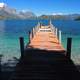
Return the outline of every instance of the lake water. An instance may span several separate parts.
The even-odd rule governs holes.
[[[38,20],[3,20],[5,21],[0,21],[0,54],[3,54],[4,55],[3,60],[5,61],[12,58],[13,57],[18,57],[19,59],[20,55],[19,42],[19,37],[22,36],[25,38],[25,46],[28,42],[28,31],[32,29],[32,27],[36,26],[38,21]],[[67,37],[71,37],[73,38],[72,47],[72,58],[75,63],[79,63],[80,65],[80,21],[62,20],[53,20],[52,22],[56,27],[62,31],[62,43],[66,50],[66,43]],[[48,20],[39,20],[41,22],[46,25],[48,24]]]

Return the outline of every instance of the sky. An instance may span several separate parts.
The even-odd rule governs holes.
[[[55,14],[53,15],[58,14],[67,14],[80,13],[80,0],[0,0],[0,2],[3,2],[9,4],[7,5],[18,10],[31,11],[35,13],[37,15],[45,14],[49,15],[50,14]]]

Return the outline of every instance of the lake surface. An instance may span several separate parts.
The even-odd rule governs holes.
[[[4,55],[3,60],[5,61],[12,58],[13,57],[18,57],[19,59],[20,55],[20,51],[19,42],[19,37],[22,36],[25,38],[25,46],[28,42],[28,31],[32,29],[32,27],[36,26],[38,22],[38,20],[4,20],[3,22],[1,19],[0,24],[0,54],[3,54]],[[62,20],[53,20],[52,22],[56,27],[62,31],[62,43],[66,50],[66,47],[67,37],[71,37],[73,38],[72,47],[72,58],[75,63],[80,63],[80,21]],[[48,20],[39,20],[43,24],[47,25],[49,23]]]

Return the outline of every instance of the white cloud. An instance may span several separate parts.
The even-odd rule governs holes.
[[[20,10],[25,13],[26,12],[31,12],[31,10],[29,9],[22,9],[24,10]]]
[[[52,13],[52,15],[63,15],[63,13]]]
[[[22,12],[26,12],[26,10],[21,10]]]
[[[4,3],[0,3],[0,7],[6,7],[8,5]]]

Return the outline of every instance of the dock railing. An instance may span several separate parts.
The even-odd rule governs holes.
[[[55,36],[56,34],[56,36],[59,40],[60,44],[61,42],[61,30],[59,30],[53,25],[51,21],[50,21],[49,25],[51,29],[54,34]]]
[[[31,41],[34,36],[41,26],[41,23],[38,22],[37,26],[33,27],[31,31],[29,31],[29,43]]]

